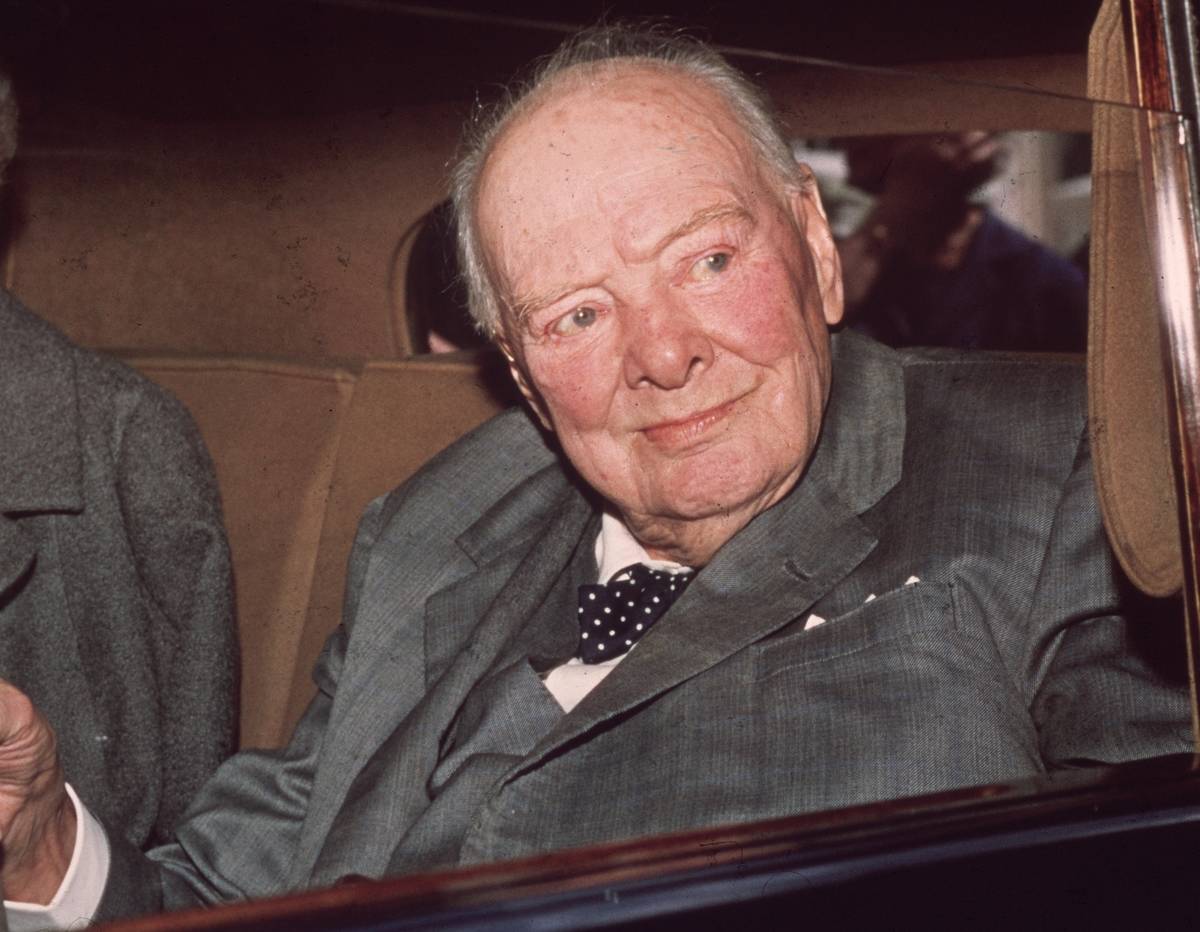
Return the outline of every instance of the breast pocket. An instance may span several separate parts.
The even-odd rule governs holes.
[[[756,735],[760,778],[770,784],[773,800],[809,810],[921,793],[988,781],[1001,775],[1026,772],[1034,763],[1025,714],[997,697],[997,669],[968,648],[956,616],[952,584],[917,583],[883,595],[806,631],[795,631],[757,644],[756,681],[749,685],[757,707],[765,710]]]
[[[939,633],[947,636],[956,628],[951,586],[941,583],[923,582],[909,585],[874,598],[851,611],[804,630],[790,629],[788,633],[763,641],[758,646],[758,672],[760,679],[789,668],[873,651],[883,647],[901,651],[904,641],[936,639]]]

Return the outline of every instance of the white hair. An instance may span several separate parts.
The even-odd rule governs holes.
[[[501,297],[489,273],[477,227],[476,203],[481,176],[488,156],[508,126],[519,115],[535,106],[545,90],[567,70],[583,66],[622,63],[644,64],[674,71],[696,80],[717,93],[726,102],[764,163],[783,184],[805,184],[805,179],[793,157],[787,139],[765,94],[713,49],[697,39],[656,27],[617,25],[591,27],[575,35],[534,68],[531,77],[506,91],[501,99],[489,108],[478,107],[466,130],[451,180],[451,193],[457,218],[459,270],[468,290],[469,309],[478,329],[487,337],[495,338],[502,324]]]

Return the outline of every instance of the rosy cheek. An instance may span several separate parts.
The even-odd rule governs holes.
[[[611,378],[592,354],[569,354],[550,351],[528,353],[527,362],[534,385],[549,408],[557,430],[563,433],[573,433],[603,425],[608,408],[607,396],[611,394]]]
[[[749,270],[760,274],[745,274],[738,282],[736,287],[720,296],[720,329],[728,349],[749,362],[764,365],[795,352],[804,329],[803,314],[790,281],[775,272],[778,267],[767,267]]]

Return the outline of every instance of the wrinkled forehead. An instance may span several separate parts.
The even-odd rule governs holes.
[[[599,180],[605,171],[627,170],[661,159],[689,150],[710,150],[703,154],[725,158],[741,169],[753,146],[724,97],[702,80],[673,67],[656,63],[619,60],[575,66],[556,76],[534,94],[497,139],[484,167],[484,188],[493,180],[506,186],[539,185],[545,180],[544,170],[553,166],[574,171],[577,181]]]
[[[618,236],[633,206],[651,214],[668,196],[676,197],[692,186],[755,187],[762,174],[750,139],[720,93],[694,77],[656,63],[609,63],[577,67],[554,78],[513,120],[493,146],[482,172],[477,205],[479,232],[486,252],[502,267],[507,244],[574,217],[602,220]]]

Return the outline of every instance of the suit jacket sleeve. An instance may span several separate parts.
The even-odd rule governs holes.
[[[354,616],[348,608],[343,625],[329,638],[313,672],[318,691],[285,748],[277,751],[244,751],[228,760],[202,788],[189,809],[185,822],[176,830],[176,841],[144,855],[109,831],[113,852],[109,878],[96,918],[98,922],[152,912],[281,894],[285,892],[300,833],[309,809],[312,785],[349,638],[346,626]],[[347,605],[353,608],[356,588],[378,529],[381,501],[371,504],[358,532],[349,563]]]
[[[160,392],[144,392],[122,425],[116,455],[117,490],[135,566],[151,612],[150,638],[160,684],[162,795],[152,839],[165,842],[202,783],[233,750],[236,731],[238,648],[233,612],[230,563],[212,464],[190,416],[174,399]]]
[[[1057,509],[1035,594],[1030,622],[1039,635],[1032,641],[1027,673],[1043,762],[1050,768],[1120,762],[1191,750],[1183,630],[1177,607],[1138,596],[1119,574],[1106,543],[1093,484],[1091,461],[1085,436]]]

